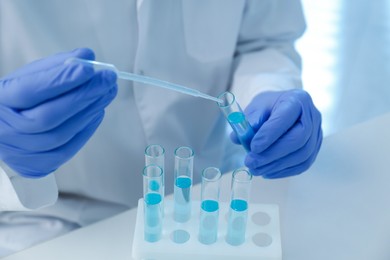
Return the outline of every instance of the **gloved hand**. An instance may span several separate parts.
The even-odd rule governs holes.
[[[0,158],[11,168],[24,177],[42,177],[52,172],[75,155],[93,134],[103,119],[105,107],[113,100],[117,93],[116,74],[111,71],[101,71],[95,72],[92,67],[74,63],[64,64],[64,61],[70,57],[77,57],[87,59],[94,59],[94,53],[89,49],[77,49],[71,52],[62,53],[30,63],[0,80]]]
[[[309,94],[302,90],[287,90],[289,91],[268,92],[262,93],[256,96],[248,106],[244,112],[255,133],[250,145],[251,150],[247,155],[245,161],[246,165],[254,175],[261,175],[265,178],[269,179],[286,177],[296,175],[301,173],[308,169],[314,161],[319,151],[322,142],[321,115],[314,105]],[[231,135],[232,142],[239,144],[237,137],[234,132]]]

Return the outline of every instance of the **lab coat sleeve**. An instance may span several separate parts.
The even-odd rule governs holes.
[[[58,197],[58,189],[54,174],[51,174],[45,177],[37,179],[33,179],[25,178],[20,176],[6,165],[5,163],[0,161],[0,211],[18,211],[33,210],[54,204]]]
[[[305,22],[301,4],[299,0],[279,0],[265,1],[249,0],[246,4],[242,21],[236,50],[235,61],[235,70],[231,90],[236,96],[242,107],[244,108],[249,104],[253,97],[262,92],[268,90],[284,90],[302,87],[301,76],[301,63],[300,58],[294,47],[295,40],[301,36],[305,29]]]

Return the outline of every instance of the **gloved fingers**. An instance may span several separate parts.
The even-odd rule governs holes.
[[[100,118],[99,116],[84,129],[73,137],[69,142],[64,145],[53,150],[40,153],[13,153],[15,154],[8,153],[1,159],[11,168],[17,172],[22,176],[30,178],[38,178],[43,177],[56,170],[61,165],[70,159],[81,149],[97,129],[103,119],[103,113]],[[23,164],[19,163],[23,160]]]
[[[0,104],[19,110],[31,108],[40,104],[47,100],[54,98],[71,90],[78,87],[88,81],[94,76],[94,71],[92,67],[80,64],[72,63],[71,64],[61,65],[48,70],[39,72],[25,76],[7,80],[0,80]]]
[[[271,114],[272,106],[271,107],[266,104],[268,103],[263,101],[267,100],[269,103],[270,100],[274,101],[277,92],[269,91],[270,92],[265,92],[255,97],[252,101],[247,107],[244,112],[246,118],[249,123],[254,131],[258,131],[258,130],[263,124],[263,123],[267,121]],[[234,130],[230,135],[231,141],[236,144],[241,144],[241,143],[237,136]]]
[[[103,97],[96,101],[85,109],[63,123],[56,128],[46,132],[34,134],[25,134],[16,132],[7,125],[0,122],[0,135],[3,144],[12,147],[16,147],[27,152],[42,152],[52,150],[63,145],[73,138],[78,133],[103,113],[104,108],[109,104],[116,94],[115,89],[114,89],[107,95],[111,95],[111,99],[107,97]]]
[[[266,91],[254,97],[250,104],[249,104],[245,110],[245,114],[248,121],[256,132],[269,118],[273,109],[275,104],[285,92],[277,91]]]
[[[4,79],[10,79],[25,76],[29,74],[34,74],[38,72],[46,71],[54,67],[58,66],[63,65],[65,61],[69,58],[74,57],[91,60],[95,60],[95,55],[92,49],[86,48],[78,48],[71,51],[62,52],[46,57],[39,59],[25,65],[4,77]]]
[[[33,119],[37,121],[36,128],[31,130],[31,132],[40,132],[49,130],[59,125],[69,118],[83,110],[98,99],[107,95],[112,88],[116,88],[116,74],[112,71],[104,70],[96,73],[96,74],[90,81],[66,94],[42,104],[32,109],[21,111],[22,115],[27,118]],[[108,97],[110,101],[112,96],[108,95]]]
[[[34,72],[22,74],[21,72],[15,74],[19,76],[9,76],[0,80],[0,104],[16,109],[24,109],[31,108],[47,100],[54,98],[71,90],[90,80],[94,75],[94,69],[91,67],[86,65],[74,63],[66,64],[62,63],[58,63],[57,59],[53,59],[55,65]],[[79,53],[82,57],[87,55],[81,55],[84,52],[77,52],[72,55],[60,55],[64,62],[68,56],[72,57]],[[36,69],[25,69],[28,71]],[[44,66],[38,63],[43,68]]]
[[[296,122],[297,123],[269,147],[264,151],[259,154],[252,152],[249,153],[246,158],[245,163],[249,168],[258,168],[266,165],[272,162],[280,159],[298,150],[304,146],[307,145],[308,141],[311,136],[313,130],[311,126],[309,127],[300,120]]]
[[[114,72],[105,70],[97,72],[95,76],[85,84],[64,95],[58,97],[31,109],[25,110],[18,112],[11,113],[11,111],[5,115],[0,114],[5,121],[8,118],[7,122],[13,126],[13,128],[22,133],[39,133],[48,131],[58,126],[102,97],[107,98],[110,102],[112,99],[112,95],[108,95],[111,89],[116,88],[116,75]]]
[[[266,175],[261,176],[265,179],[276,179],[290,177],[300,174],[308,169],[314,160],[314,156],[313,159],[311,158],[301,164],[288,168],[287,168],[275,173],[267,175]]]
[[[267,165],[254,169],[250,169],[254,175],[261,175],[265,178],[279,178],[291,176],[298,174],[308,169],[314,161],[317,155],[319,150],[322,143],[322,131],[320,127],[318,132],[310,139],[306,145],[297,151]]]
[[[245,115],[246,118],[250,125],[254,131],[258,130],[260,127],[268,117],[270,115],[267,113],[262,113],[262,111],[252,111],[251,114]],[[241,144],[241,142],[238,138],[236,133],[233,130],[230,134],[230,138],[233,143],[237,144]]]
[[[302,108],[300,103],[293,100],[284,100],[276,104],[268,119],[260,128],[256,133],[252,140],[251,145],[251,151],[255,153],[261,153],[269,147],[292,127],[300,117],[302,113]]]
[[[266,179],[274,179],[288,177],[292,176],[297,175],[309,169],[311,165],[312,165],[316,158],[318,153],[315,153],[307,160],[301,164],[296,166],[291,167],[272,174],[270,174],[263,176]],[[319,151],[320,147],[322,143],[322,131],[320,131],[321,137],[320,137],[318,142],[318,146],[316,150]]]

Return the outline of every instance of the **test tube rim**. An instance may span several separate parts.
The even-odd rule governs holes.
[[[162,177],[163,173],[163,171],[161,167],[155,164],[148,164],[150,165],[146,165],[143,169],[143,176],[149,178],[157,178]],[[146,169],[150,167],[155,167],[159,169],[159,174],[155,176],[152,176],[148,175]]]
[[[251,181],[253,177],[252,173],[246,169],[242,168],[240,168],[235,170],[234,170],[232,174],[232,180],[233,178],[234,182],[239,183],[247,183]],[[249,177],[247,178],[249,179],[243,180],[239,179],[235,178],[235,177],[238,172],[242,172],[242,171],[246,172]]]
[[[202,179],[207,181],[208,182],[218,182],[221,178],[222,174],[220,170],[218,169],[220,168],[214,167],[208,167],[204,169],[203,170],[201,174]],[[206,170],[211,170],[209,169],[217,170],[217,175],[213,178],[212,179],[208,178],[204,175]]]
[[[165,155],[165,151],[164,147],[158,144],[151,144],[146,147],[144,152],[145,156],[147,156],[153,158],[157,158]],[[162,153],[157,156],[150,155],[147,151],[152,147],[160,147],[162,149]]]
[[[226,91],[222,93],[217,97],[225,102],[221,103],[217,102],[219,107],[222,108],[226,108],[231,106],[235,103],[235,99],[236,99],[234,94],[233,93],[229,91]],[[232,96],[232,100],[230,102],[224,101],[227,100],[228,99],[222,98],[222,97],[227,95],[231,95]],[[224,104],[227,103],[226,105]]]
[[[181,147],[176,148],[174,152],[175,157],[177,157],[179,159],[190,159],[194,157],[194,153],[193,149],[187,146],[179,146]],[[185,157],[181,156],[180,156],[176,153],[181,149],[186,149],[190,151],[190,154],[187,156]]]

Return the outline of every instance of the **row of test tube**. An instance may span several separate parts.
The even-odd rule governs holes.
[[[159,145],[149,145],[145,150],[145,161],[146,165],[143,171],[144,185],[144,239],[149,242],[156,242],[161,239],[163,227],[164,209],[164,162],[165,150]],[[202,170],[200,214],[200,219],[198,241],[204,244],[214,244],[217,240],[218,235],[219,201],[221,171],[213,166]],[[250,172],[244,169],[238,169],[232,173],[231,198],[228,221],[228,228],[226,236],[226,242],[232,245],[241,245],[245,240],[245,233],[247,220],[249,192],[252,176]],[[174,184],[174,211],[173,215],[174,221],[182,223],[188,222],[191,217],[191,194],[194,152],[191,148],[183,146],[175,149]]]

